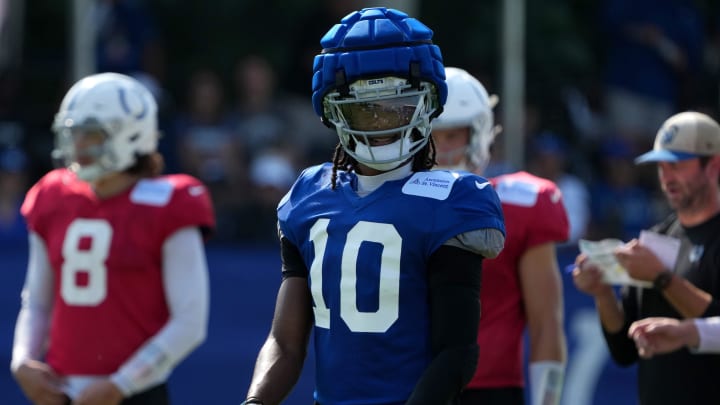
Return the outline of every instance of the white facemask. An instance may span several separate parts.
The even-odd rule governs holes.
[[[370,147],[358,141],[355,148],[355,153],[363,164],[371,168],[382,171],[388,171],[396,168],[406,161],[398,160],[388,162],[390,160],[396,159],[402,154],[406,154],[409,149],[414,145],[409,135],[392,143],[379,146]],[[388,163],[367,163],[372,161],[381,162],[386,162]]]
[[[70,169],[75,172],[76,176],[81,180],[87,182],[91,182],[101,177],[110,171],[104,169],[100,164],[96,163],[88,166],[70,165]]]

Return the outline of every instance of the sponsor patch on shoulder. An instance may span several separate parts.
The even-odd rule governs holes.
[[[452,189],[453,184],[459,177],[459,173],[448,171],[429,171],[416,173],[403,185],[402,192],[405,194],[431,198],[439,200],[443,200],[447,199]]]
[[[143,179],[136,184],[130,195],[130,200],[135,203],[156,206],[163,206],[167,205],[171,198],[173,193],[173,184],[165,179]]]

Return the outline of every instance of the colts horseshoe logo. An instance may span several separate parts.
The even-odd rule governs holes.
[[[127,93],[125,88],[119,88],[119,97],[121,105],[124,110],[127,114],[133,114],[127,101]],[[142,119],[147,113],[148,108],[146,100],[142,97],[139,97],[141,104],[142,108],[138,113],[134,115],[137,120]]]

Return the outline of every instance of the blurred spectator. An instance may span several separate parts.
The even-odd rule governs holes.
[[[289,131],[289,119],[286,112],[283,108],[277,85],[275,69],[269,61],[261,55],[249,55],[238,61],[233,76],[237,100],[235,108],[233,112],[236,125],[235,129],[251,158],[260,153],[265,149],[282,143],[292,135]]]
[[[570,236],[567,243],[572,245],[585,236],[590,219],[590,207],[589,192],[583,181],[577,176],[568,172],[568,159],[569,148],[565,140],[555,133],[545,131],[530,138],[531,150],[529,154],[528,169],[532,174],[554,181],[562,193],[564,203],[566,207],[570,224]]]
[[[636,155],[627,141],[619,138],[611,138],[603,141],[598,148],[599,160],[599,178],[592,184],[590,189],[592,213],[592,219],[587,238],[593,240],[598,240],[604,238],[616,238],[626,241],[636,237],[644,229],[648,229],[663,217],[658,211],[652,194],[649,190],[638,183],[638,172],[633,162]]]
[[[241,145],[236,141],[230,118],[225,109],[224,91],[220,79],[215,72],[209,69],[199,69],[192,74],[189,80],[184,111],[178,114],[175,123],[175,132],[177,136],[179,158],[181,163],[181,170],[193,175],[208,183],[229,182],[233,183],[239,181],[242,175],[243,169],[241,164],[243,155]]]
[[[0,243],[6,245],[17,243],[27,244],[27,233],[25,223],[20,213],[19,209],[27,189],[27,175],[26,171],[27,163],[27,159],[25,154],[20,148],[14,147],[4,147],[0,149]]]
[[[108,71],[132,75],[142,72],[150,74],[155,80],[162,81],[164,77],[164,54],[160,34],[153,16],[146,8],[144,2],[136,0],[99,0],[96,5],[94,13],[94,19],[97,25],[96,48],[96,68],[99,73]]]
[[[303,17],[303,21],[294,28],[294,32],[289,38],[292,44],[290,48],[292,53],[288,62],[283,82],[283,88],[292,93],[304,99],[309,99],[312,93],[313,62],[315,55],[319,54],[322,49],[319,41],[327,31],[327,27],[332,27],[343,17],[351,12],[369,6],[361,0],[322,0],[313,8],[311,13]]]
[[[331,27],[351,12],[369,6],[361,0],[322,0],[315,5],[308,14],[302,17],[302,22],[293,27],[293,32],[289,37],[292,44],[289,48],[291,52],[282,73],[282,88],[287,92],[285,101],[286,109],[292,124],[293,143],[304,150],[305,162],[300,164],[300,168],[328,161],[337,143],[336,131],[325,126],[313,111],[311,103],[313,67],[314,56],[321,52],[320,38],[326,33],[327,27]]]
[[[716,6],[712,17],[707,18],[710,22],[707,26],[707,41],[705,42],[704,57],[704,68],[701,75],[695,80],[692,88],[687,89],[687,93],[693,97],[688,104],[688,109],[705,113],[712,117],[716,118],[720,117],[720,10],[720,3],[714,2]]]
[[[330,129],[323,124],[314,112],[311,104],[313,65],[314,56],[321,52],[320,38],[327,32],[327,27],[331,27],[351,12],[369,6],[361,0],[321,0],[311,7],[306,8],[310,11],[300,19],[300,23],[292,27],[292,33],[288,36],[291,43],[289,47],[290,53],[282,71],[281,86],[286,93],[284,102],[288,116],[291,121],[293,142],[304,151],[305,163],[300,163],[300,167],[309,166],[327,161],[332,154],[337,142],[337,137],[334,129]]]
[[[579,88],[571,85],[562,91],[562,100],[565,106],[570,124],[574,133],[577,133],[583,142],[595,141],[604,136],[609,132],[607,119],[602,100],[603,86],[599,79],[593,81],[589,88],[583,91]]]
[[[276,244],[278,239],[277,232],[277,207],[280,200],[288,191],[297,177],[298,173],[293,162],[292,154],[280,148],[274,148],[265,151],[253,159],[250,167],[251,193],[254,197],[247,207],[239,221],[243,225],[239,237],[245,242]]]
[[[165,48],[162,38],[162,33],[155,16],[148,7],[147,2],[139,0],[96,0],[92,15],[96,30],[95,45],[95,71],[100,72],[116,72],[131,76],[141,82],[154,96],[158,104],[160,130],[164,133],[171,133],[172,117],[174,107],[173,101],[165,87]],[[160,143],[159,148],[165,155],[168,169],[177,169],[174,153],[167,141]]]
[[[267,151],[253,160],[250,170],[250,175],[253,187],[262,188],[268,188],[276,194],[267,193],[271,198],[259,198],[269,201],[276,205],[284,194],[288,191],[298,174],[295,169],[289,156],[278,149],[271,151]]]
[[[302,156],[304,162],[298,162],[298,167],[304,167],[321,163],[327,161],[332,154],[337,142],[337,135],[335,130],[325,126],[319,118],[315,114],[309,97],[302,98],[294,96],[291,96],[285,100],[284,104],[287,115],[290,121],[290,125],[292,134],[292,140],[290,140]]]
[[[335,133],[322,124],[312,110],[308,98],[299,102],[296,97],[289,97],[278,86],[275,68],[265,56],[251,54],[238,61],[235,71],[234,80],[237,98],[233,116],[235,130],[247,152],[248,159],[251,161],[268,151],[281,150],[288,154],[293,167],[306,167],[309,153],[321,151],[323,162],[332,154],[334,144],[327,143],[333,139]]]
[[[681,87],[700,70],[704,40],[702,20],[693,2],[689,0],[608,0],[603,2],[602,12],[604,33],[607,42],[606,77],[606,107],[610,123],[619,134],[639,143],[638,147],[645,149],[652,140],[657,129],[667,117],[677,111]]]
[[[218,219],[217,240],[233,238],[232,221],[224,220],[227,216],[232,217],[234,211],[239,209],[248,197],[247,193],[238,191],[247,189],[247,182],[245,152],[233,129],[232,122],[226,110],[223,87],[217,74],[209,68],[196,70],[190,77],[187,90],[184,110],[177,116],[173,130],[177,147],[176,151],[181,171],[197,177],[206,184],[212,194]],[[171,138],[164,140],[172,142]]]

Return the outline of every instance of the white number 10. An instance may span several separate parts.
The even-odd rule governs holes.
[[[379,333],[387,331],[397,319],[399,314],[399,297],[400,263],[402,238],[392,224],[387,224],[361,221],[348,232],[342,254],[340,286],[340,316],[352,332],[372,332]],[[379,301],[377,312],[361,312],[357,306],[357,266],[358,252],[363,242],[374,242],[382,245],[378,292]],[[329,219],[319,219],[310,230],[309,238],[314,244],[315,254],[310,271],[312,296],[315,302],[314,312],[316,326],[324,328],[330,328],[330,311],[325,302],[322,292],[323,275],[322,266],[327,244]]]
[[[109,254],[112,232],[112,228],[107,221],[96,219],[76,219],[68,227],[62,247],[63,262],[61,270],[61,296],[68,305],[91,306],[97,305],[105,299],[107,292],[107,268],[105,262]],[[77,276],[83,272],[87,273],[87,285],[78,285]],[[88,249],[81,249],[79,245],[83,238],[88,238],[90,242]]]

